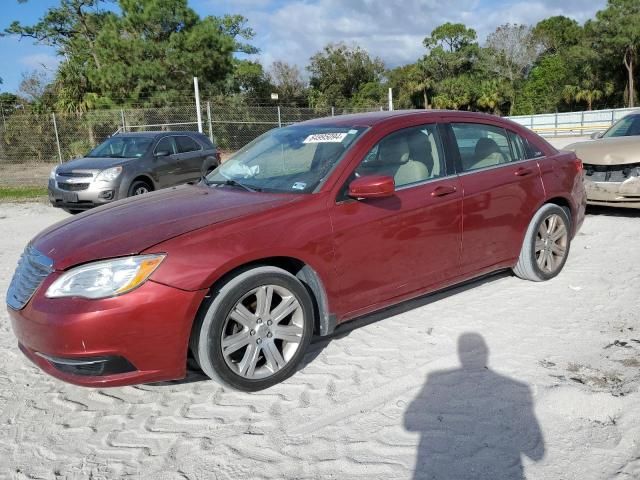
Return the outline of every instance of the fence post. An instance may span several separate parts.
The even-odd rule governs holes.
[[[277,107],[278,123],[280,129],[282,127],[281,116],[281,112],[280,105],[278,105]]]
[[[335,108],[333,105],[331,108],[331,116],[334,117],[335,115]]]
[[[200,103],[200,101],[198,79],[197,77],[193,77],[194,87],[194,91],[196,106],[196,107],[198,130],[201,134],[203,132],[202,123]]]
[[[615,123],[615,113],[616,113],[615,109],[612,109],[611,112],[611,124]]]
[[[120,110],[121,114],[121,119],[123,132],[127,132],[125,116],[124,110],[122,109]]]
[[[55,113],[52,113],[52,117],[55,135],[58,153],[59,159],[59,163],[62,164],[63,162],[60,145],[59,138]]]
[[[558,135],[558,113],[556,110],[555,115],[555,119],[554,117],[555,122],[555,126],[554,135],[556,138]]]
[[[584,134],[584,111],[582,111],[581,114],[581,125],[580,134]]]
[[[214,142],[212,128],[212,121],[211,110],[210,101],[207,101],[207,114],[208,122],[209,138],[212,143]]]

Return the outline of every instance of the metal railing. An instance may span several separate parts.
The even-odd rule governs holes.
[[[640,112],[640,109],[623,108],[615,109],[557,113],[507,117],[512,120],[526,127],[543,136],[550,136],[554,137],[563,136],[582,136],[591,134],[595,132],[608,129],[611,125],[630,113],[635,113]]]

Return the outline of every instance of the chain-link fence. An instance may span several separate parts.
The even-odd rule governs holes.
[[[0,184],[21,185],[43,185],[52,166],[82,156],[114,133],[157,130],[198,130],[198,117],[195,105],[177,105],[173,107],[102,110],[97,110],[84,113],[49,113],[45,114],[22,110],[9,111],[3,110],[0,127]],[[251,106],[202,102],[201,107],[201,120],[203,132],[213,139],[222,151],[228,153],[233,152],[270,129],[314,118],[365,111],[382,110],[380,106],[348,110],[329,108],[316,109],[286,106]]]

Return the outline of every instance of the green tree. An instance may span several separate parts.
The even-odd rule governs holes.
[[[314,107],[348,107],[363,85],[380,81],[385,68],[383,62],[378,58],[372,58],[365,50],[358,46],[348,46],[342,42],[335,44],[329,44],[321,51],[312,56],[307,68],[311,75],[310,82],[311,89],[310,96]]]
[[[624,65],[627,79],[625,96],[629,107],[634,107],[636,100],[635,75],[640,49],[640,3],[636,0],[608,0],[607,7],[596,14],[596,19],[588,24],[589,28],[593,29],[594,35],[594,49],[604,56],[611,56],[618,59],[618,65]]]
[[[246,19],[238,15],[200,18],[188,5],[186,0],[119,0],[117,12],[106,9],[111,0],[60,0],[60,5],[49,9],[41,19],[33,25],[23,25],[18,22],[12,23],[5,33],[34,38],[38,42],[54,46],[63,58],[55,84],[65,108],[81,111],[91,105],[135,103],[158,106],[182,100],[189,96],[192,76],[199,76],[203,91],[224,91],[227,77],[235,73],[246,73],[246,69],[237,67],[233,60],[233,52],[256,53],[257,49],[248,43],[255,33],[246,24]]]
[[[554,54],[564,51],[569,48],[579,44],[584,38],[584,31],[577,21],[564,16],[553,16],[541,21],[533,28],[532,32],[533,40],[540,45],[544,53]]]

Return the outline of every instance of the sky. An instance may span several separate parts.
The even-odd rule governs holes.
[[[245,15],[257,35],[253,42],[261,51],[255,58],[268,67],[274,60],[282,60],[304,67],[311,56],[329,42],[342,41],[363,46],[373,55],[381,58],[389,68],[413,62],[424,54],[422,40],[437,26],[446,22],[461,22],[476,30],[481,43],[498,26],[505,23],[535,24],[541,19],[555,15],[567,15],[582,23],[605,6],[607,0],[189,0],[189,4],[202,16],[230,13]],[[0,36],[0,76],[3,80],[0,91],[17,91],[23,72],[42,69],[52,77],[58,61],[53,48],[35,44],[32,40]],[[0,30],[4,30],[14,19],[26,24],[34,23],[52,6],[59,4],[59,0],[30,0],[23,4],[15,0],[2,0]]]

